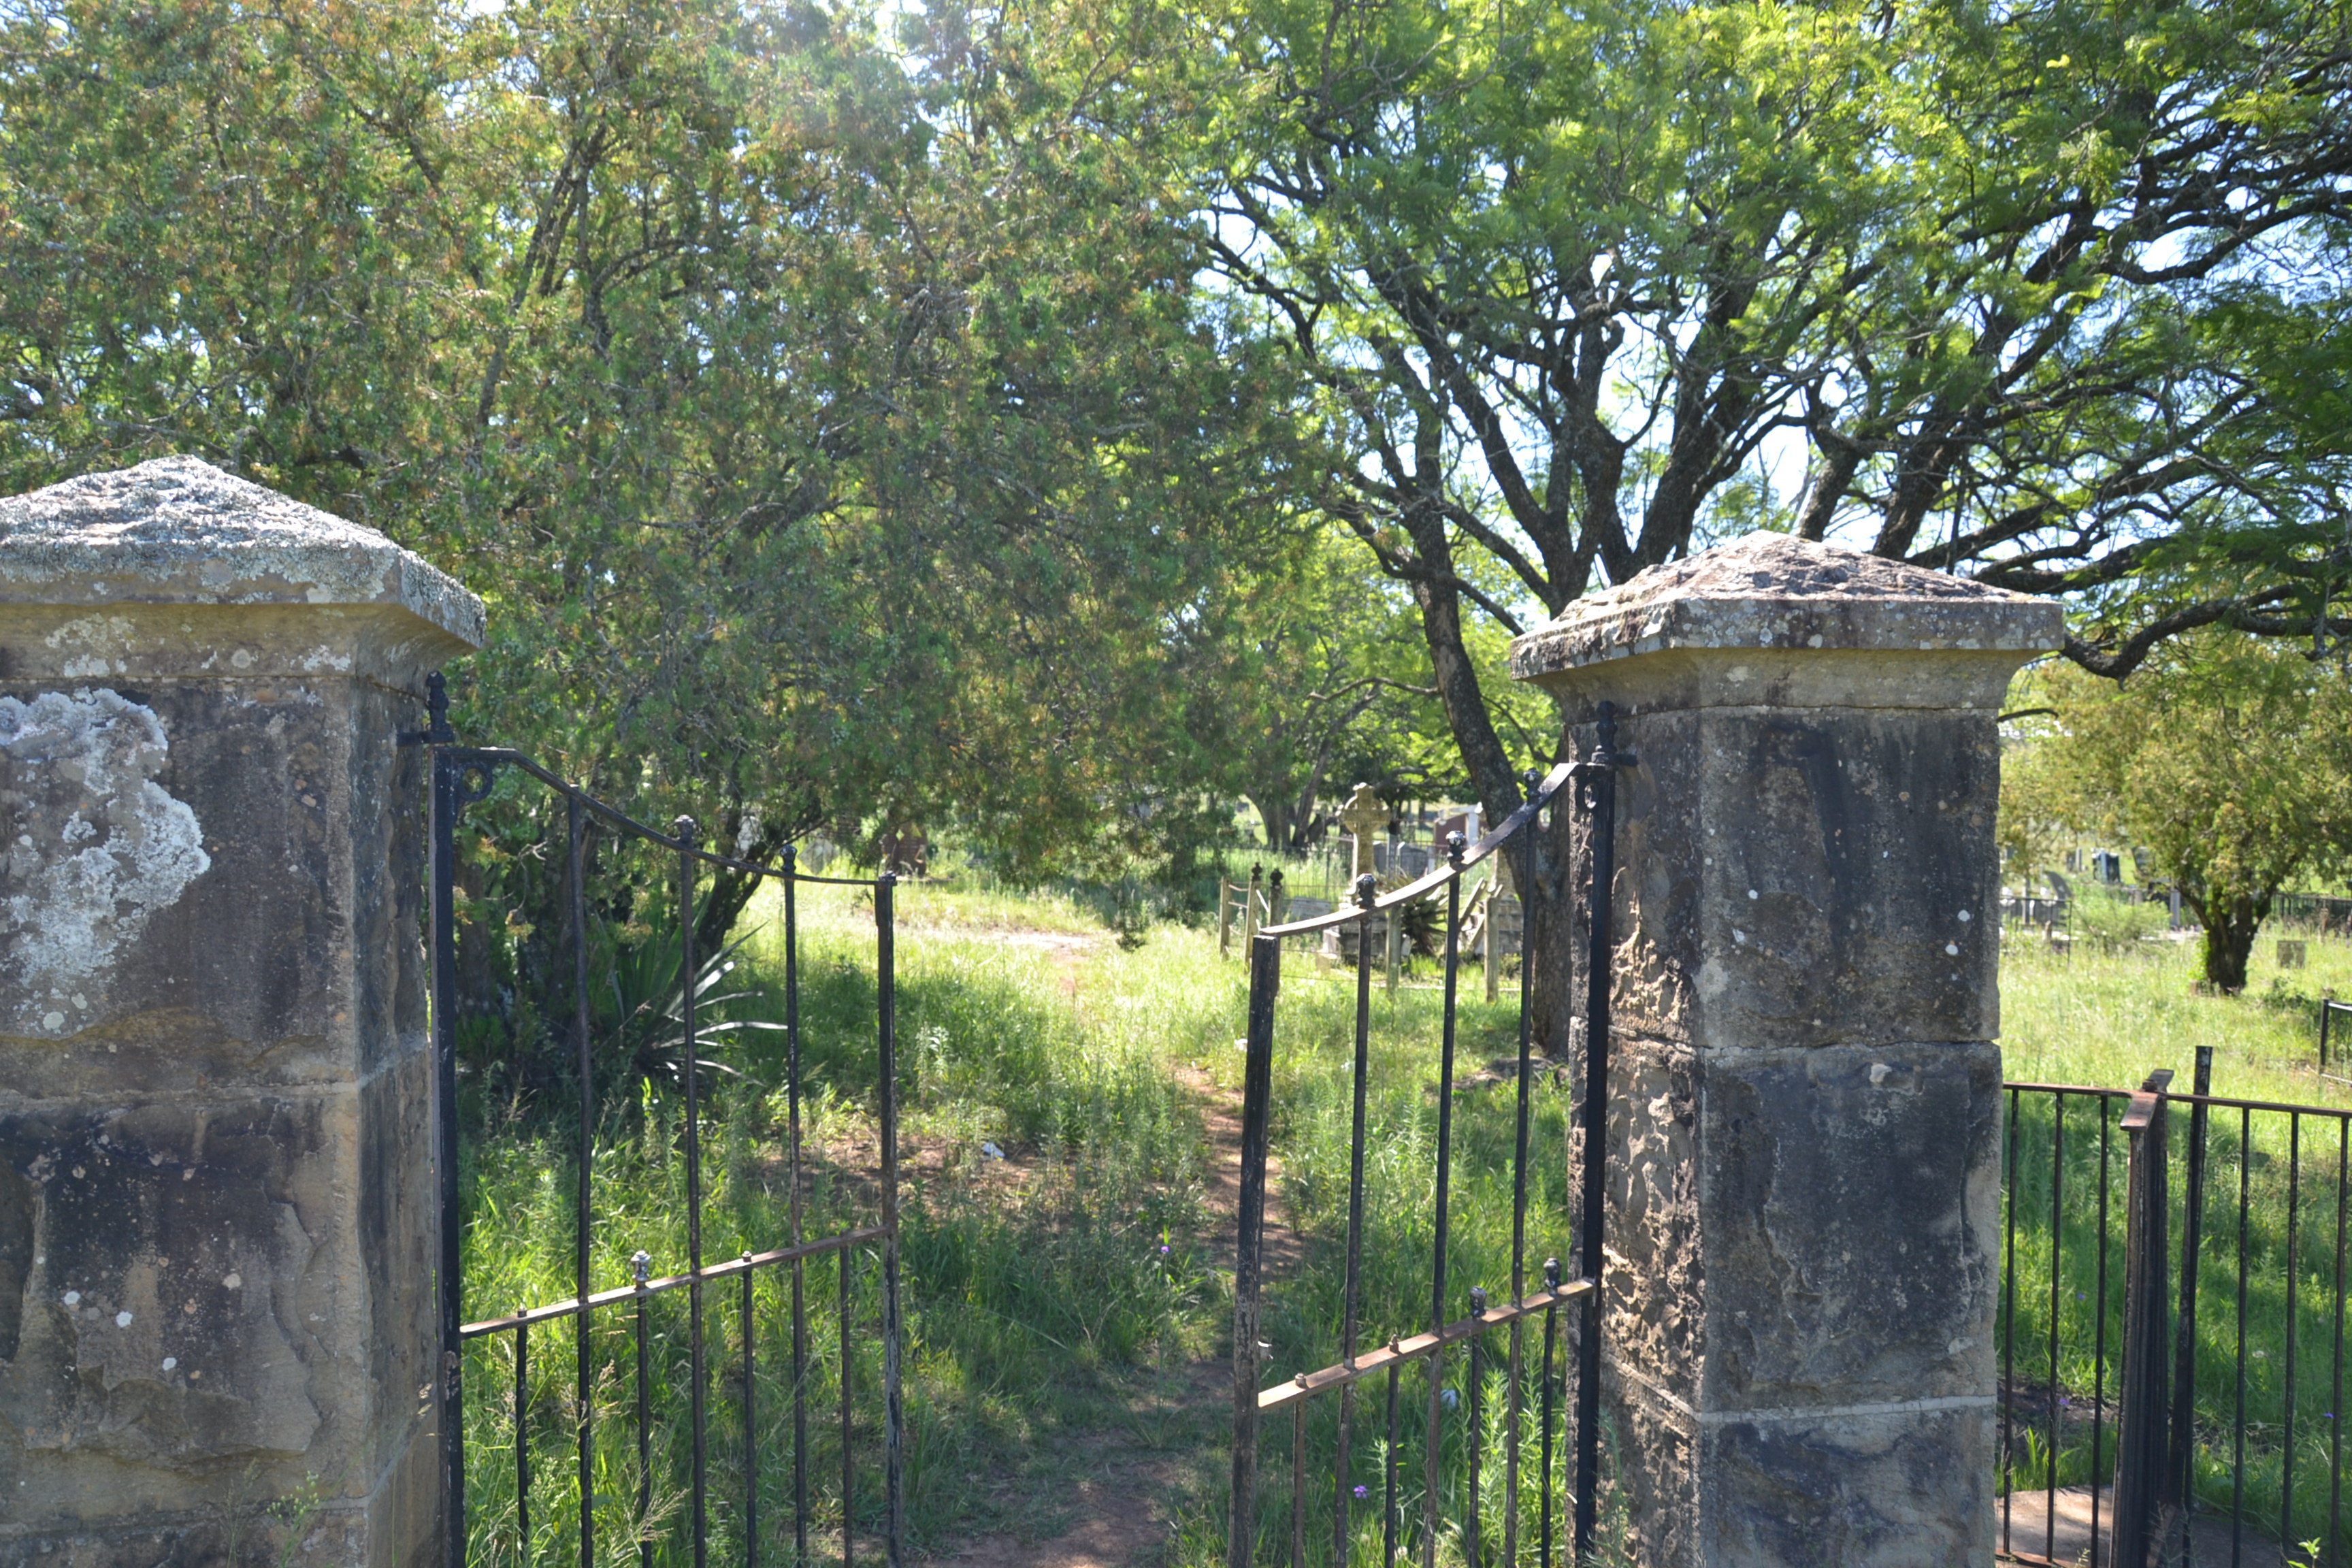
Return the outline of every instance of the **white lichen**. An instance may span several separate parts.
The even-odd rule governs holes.
[[[14,844],[0,867],[0,958],[21,1001],[16,1017],[0,1026],[55,1037],[68,1026],[64,1011],[41,997],[103,998],[116,956],[157,911],[174,904],[190,882],[210,868],[195,813],[155,781],[169,759],[168,740],[155,713],[111,689],[42,693],[29,701],[0,697],[0,807],[9,817],[5,841]]]

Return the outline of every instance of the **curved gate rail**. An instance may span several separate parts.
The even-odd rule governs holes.
[[[437,1080],[434,1135],[441,1214],[439,1286],[443,1370],[438,1402],[446,1514],[446,1568],[464,1568],[468,1560],[464,1416],[464,1355],[467,1342],[511,1335],[514,1373],[512,1414],[520,1561],[530,1562],[529,1346],[533,1327],[573,1320],[577,1359],[573,1419],[579,1503],[578,1563],[596,1563],[598,1506],[624,1500],[595,1492],[593,1397],[598,1369],[589,1324],[601,1310],[633,1310],[636,1533],[641,1563],[651,1568],[658,1549],[650,1532],[656,1465],[653,1449],[655,1373],[648,1358],[649,1310],[655,1298],[684,1289],[689,1363],[690,1470],[687,1500],[693,1568],[706,1568],[710,1552],[709,1369],[706,1353],[706,1289],[736,1283],[743,1483],[738,1553],[746,1568],[761,1562],[754,1279],[768,1270],[788,1269],[791,1321],[792,1564],[812,1563],[809,1415],[811,1373],[807,1265],[829,1255],[837,1259],[839,1492],[835,1511],[844,1568],[854,1568],[856,1500],[853,1415],[853,1284],[856,1253],[870,1245],[879,1249],[883,1372],[884,1551],[890,1568],[899,1564],[905,1520],[894,995],[894,876],[887,868],[874,879],[825,878],[798,871],[790,845],[774,866],[746,862],[703,848],[694,819],[681,816],[669,835],[632,818],[512,750],[457,745],[446,721],[446,699],[438,675],[432,677],[431,728],[417,738],[431,747],[431,1019]],[[498,769],[511,768],[542,783],[563,800],[568,855],[566,879],[579,1138],[573,1298],[472,1322],[462,1321],[456,1048],[455,826],[466,807],[487,797]],[[592,820],[604,829],[671,851],[677,857],[684,1153],[688,1198],[688,1269],[656,1279],[646,1251],[635,1254],[629,1285],[592,1290],[592,1177],[598,1109],[593,1084],[584,844]],[[790,1213],[785,1246],[706,1266],[702,1247],[703,1187],[697,1022],[696,886],[699,872],[724,868],[778,884],[782,891]],[[877,931],[877,1212],[875,1223],[813,1239],[803,1237],[802,1051],[796,889],[806,882],[871,889]]]
[[[1612,705],[1602,703],[1591,758],[1554,767],[1520,808],[1472,846],[1450,834],[1446,864],[1381,897],[1370,875],[1358,878],[1353,908],[1257,931],[1251,942],[1235,1279],[1234,1438],[1228,1568],[1252,1568],[1257,1561],[1260,1425],[1264,1417],[1288,1410],[1291,1419],[1288,1562],[1306,1568],[1307,1410],[1318,1396],[1337,1391],[1339,1404],[1332,1472],[1333,1526],[1330,1563],[1350,1562],[1349,1502],[1370,1492],[1350,1483],[1357,1384],[1375,1376],[1385,1382],[1382,1563],[1398,1563],[1402,1530],[1397,1502],[1400,1372],[1422,1361],[1426,1383],[1425,1485],[1419,1561],[1434,1568],[1440,1523],[1444,1365],[1448,1346],[1469,1346],[1465,1516],[1459,1521],[1471,1568],[1480,1568],[1484,1550],[1478,1516],[1484,1440],[1482,1400],[1489,1331],[1507,1328],[1504,1455],[1503,1563],[1517,1565],[1527,1320],[1540,1315],[1538,1565],[1550,1568],[1554,1556],[1555,1349],[1561,1307],[1578,1308],[1575,1458],[1566,1488],[1578,1561],[1594,1550],[1598,1488],[1600,1304],[1612,940],[1608,896],[1613,870],[1615,770],[1636,760],[1616,747]],[[1457,991],[1464,876],[1507,847],[1517,851],[1518,887],[1534,888],[1536,819],[1572,781],[1574,807],[1588,819],[1586,1050],[1579,1125],[1583,1134],[1574,1279],[1563,1279],[1557,1258],[1545,1260],[1540,1289],[1528,1290],[1529,1136],[1534,1068],[1529,1015],[1537,900],[1527,900],[1518,1023],[1509,1300],[1492,1305],[1484,1288],[1468,1291],[1468,1313],[1450,1320],[1447,1275]],[[1340,1362],[1261,1388],[1261,1308],[1274,1027],[1283,938],[1350,926],[1357,927],[1350,1163]],[[1428,1329],[1360,1352],[1367,1090],[1374,919],[1443,890],[1447,899]]]

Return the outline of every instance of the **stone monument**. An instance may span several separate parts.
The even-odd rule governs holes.
[[[1341,905],[1353,905],[1357,880],[1367,875],[1378,876],[1378,833],[1392,820],[1392,812],[1369,783],[1359,783],[1334,819],[1352,836],[1352,863],[1348,885],[1339,891]],[[1326,961],[1351,964],[1356,961],[1360,925],[1355,921],[1325,931],[1322,949]],[[1361,922],[1374,942],[1386,949],[1390,921],[1385,914],[1375,913]]]
[[[481,602],[384,537],[187,458],[165,458],[0,501],[0,800],[9,853],[0,906],[0,1562],[110,1568],[253,1563],[411,1564],[438,1561],[441,1519],[434,1407],[436,1234],[421,905],[424,832],[420,691],[429,671],[483,640]]]
[[[2062,639],[2058,605],[1832,547],[1761,533],[1643,574],[1514,641],[1511,671],[1557,696],[1579,755],[1591,751],[1598,702],[1617,705],[1619,742],[1639,755],[1619,785],[1605,1302],[1603,1378],[1641,1562],[1650,1568],[1939,1568],[1992,1561],[2001,1068],[1997,1037],[1999,711],[2011,672]]]
[[[1391,821],[1391,811],[1369,784],[1360,782],[1336,816],[1336,821],[1351,834],[1353,849],[1352,868],[1349,878],[1351,885],[1356,878],[1376,872],[1375,858],[1376,834]]]

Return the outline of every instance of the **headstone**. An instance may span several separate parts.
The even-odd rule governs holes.
[[[1349,880],[1369,873],[1377,874],[1374,852],[1377,837],[1391,818],[1390,810],[1369,784],[1360,783],[1335,818],[1353,837],[1353,858]]]
[[[2137,847],[2131,850],[2137,879],[2144,884],[2151,882],[2156,879],[2156,862],[2154,853],[2146,847]]]
[[[433,1086],[424,966],[424,684],[429,671],[483,641],[481,602],[385,537],[186,458],[165,458],[0,501],[0,814],[12,854],[0,935],[0,1561],[113,1568],[162,1563],[381,1565],[438,1563],[442,1553]]]
[[[1609,1107],[1603,1391],[1634,1560],[1650,1568],[1878,1568],[1993,1560],[2002,1073],[1997,1044],[1999,710],[2012,671],[2063,637],[2060,605],[1850,551],[1762,532],[1631,578],[1512,643],[1512,672],[1559,697],[1579,755],[1592,747],[1598,702],[1616,704],[1619,742],[1640,759],[1621,776],[1612,918],[1618,944]],[[1545,977],[1580,997],[1580,974]]]
[[[817,835],[803,842],[797,858],[799,867],[814,874],[823,875],[836,858],[838,848],[828,837]]]
[[[1472,806],[1460,813],[1444,818],[1438,825],[1435,831],[1435,842],[1443,846],[1451,833],[1461,833],[1466,845],[1475,845],[1481,835],[1480,808]]]
[[[2119,856],[2112,851],[2101,850],[2094,855],[2094,877],[2096,881],[2108,884],[2116,884],[2121,882],[2121,863]]]
[[[2281,939],[2277,943],[2277,958],[2281,970],[2303,970],[2306,967],[2307,947],[2305,939]]]
[[[1417,879],[1426,873],[1430,867],[1431,854],[1429,847],[1419,844],[1408,843],[1395,846],[1393,864],[1395,872],[1408,879]]]

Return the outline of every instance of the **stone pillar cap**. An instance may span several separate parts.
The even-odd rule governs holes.
[[[487,627],[483,602],[447,575],[382,534],[222,471],[194,457],[173,456],[0,500],[0,605],[96,605],[144,604],[362,607],[405,610],[468,650],[482,646]]]
[[[1875,655],[1862,662],[1884,671],[1906,655],[1974,656],[1962,661],[2000,667],[2001,676],[2031,658],[2063,645],[2063,610],[2057,603],[1841,547],[1763,531],[1642,573],[1612,589],[1584,596],[1551,621],[1512,640],[1509,673],[1564,696],[1601,695],[1601,682],[1623,679],[1593,668],[1643,656],[1682,654],[1664,662],[1690,668],[1724,664],[1743,652],[1758,680],[1732,678],[1750,694],[1787,673],[1788,661],[1814,652]]]

